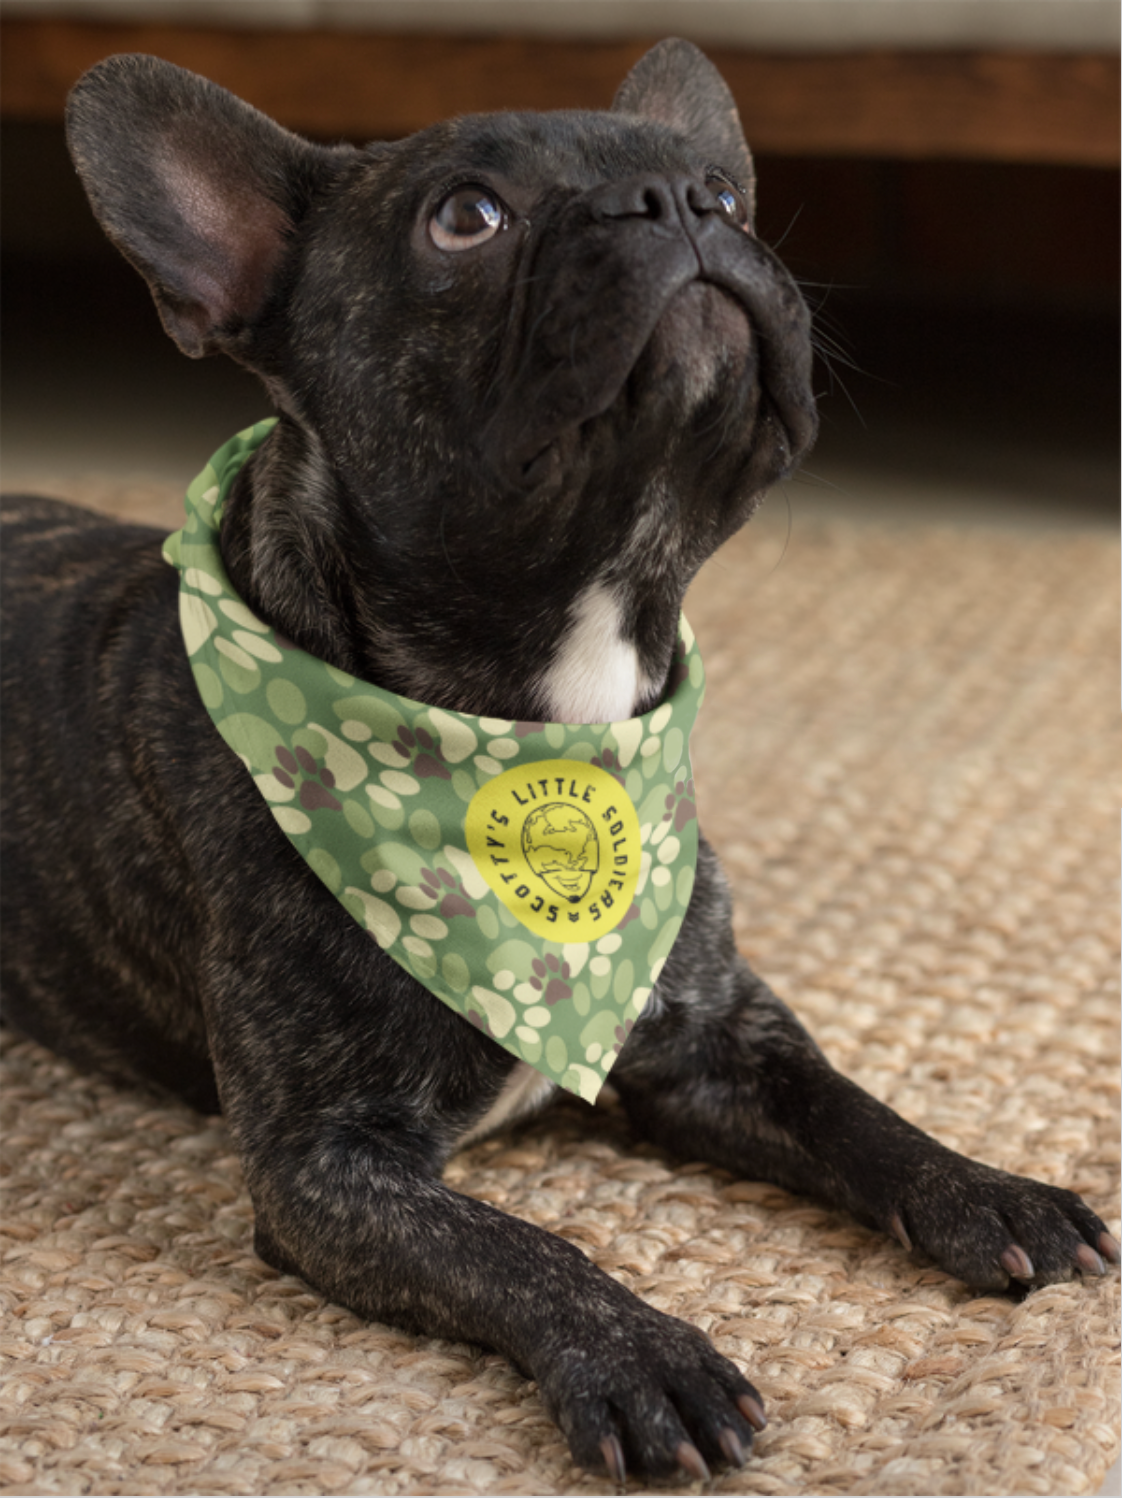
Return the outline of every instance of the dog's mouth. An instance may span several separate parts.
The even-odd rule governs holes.
[[[699,276],[671,295],[645,346],[641,350],[621,389],[630,403],[638,405],[646,401],[663,403],[687,420],[720,393],[723,386],[750,377],[757,358],[756,340],[748,312],[737,298],[715,283]]]
[[[737,299],[713,283],[698,276],[675,290],[628,368],[618,367],[575,420],[564,422],[528,456],[517,455],[522,485],[534,489],[563,473],[594,423],[617,412],[635,419],[645,411],[647,426],[683,423],[715,397],[726,382],[740,384],[755,362],[755,340],[749,315]]]
[[[494,470],[509,487],[525,492],[554,487],[571,467],[592,424],[618,410],[646,408],[677,431],[725,388],[741,402],[741,443],[755,448],[754,485],[761,490],[794,470],[814,439],[816,421],[810,384],[809,319],[796,287],[769,249],[755,241],[748,255],[683,241],[657,276],[647,275],[619,289],[604,318],[571,319],[563,325],[550,306],[540,316],[535,345],[526,349],[508,395],[484,433],[485,450]]]

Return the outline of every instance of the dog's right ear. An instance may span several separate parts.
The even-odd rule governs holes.
[[[141,55],[119,55],[98,64],[82,77],[70,94],[66,117],[69,149],[95,214],[108,236],[148,281],[165,327],[183,351],[194,358],[220,349],[241,357],[250,352],[251,324],[266,304],[293,228],[354,152],[349,148],[322,148],[298,138],[216,84],[162,60]]]

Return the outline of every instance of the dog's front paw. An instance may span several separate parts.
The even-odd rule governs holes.
[[[581,1334],[550,1350],[548,1366],[538,1379],[545,1403],[569,1441],[574,1460],[583,1467],[604,1470],[620,1485],[629,1471],[650,1478],[668,1478],[680,1470],[695,1478],[709,1480],[709,1465],[742,1465],[756,1432],[766,1424],[762,1400],[755,1389],[700,1331],[684,1322],[641,1305],[630,1315],[597,1325],[587,1323]]]
[[[924,1162],[898,1194],[897,1204],[886,1225],[907,1248],[916,1247],[931,1256],[942,1268],[977,1289],[1032,1288],[1082,1275],[1105,1275],[1106,1261],[1119,1262],[1119,1245],[1100,1220],[1075,1193],[989,1167],[941,1149],[937,1157]]]

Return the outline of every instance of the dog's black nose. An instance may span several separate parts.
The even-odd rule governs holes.
[[[601,222],[629,219],[643,219],[653,223],[690,228],[709,215],[723,213],[722,206],[708,185],[687,175],[669,176],[645,174],[620,181],[606,184],[590,194],[590,206],[594,217]]]

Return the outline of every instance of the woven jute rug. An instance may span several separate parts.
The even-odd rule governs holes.
[[[836,1065],[951,1145],[1006,1168],[1077,1188],[1119,1234],[1117,879],[1118,740],[1114,705],[1118,548],[1102,535],[798,517],[781,561],[775,529],[751,527],[708,566],[688,606],[710,673],[695,755],[703,822],[735,886],[738,939],[749,958],[794,1003]],[[223,1122],[88,1077],[17,1039],[6,1054],[2,1480],[5,1492],[127,1494],[542,1494],[610,1491],[574,1468],[535,1391],[495,1354],[364,1323],[253,1257],[250,1206]],[[979,1296],[835,1212],[636,1144],[621,1114],[565,1102],[550,1114],[455,1159],[451,1184],[565,1236],[652,1303],[700,1325],[760,1386],[772,1419],[745,1469],[717,1477],[715,1492],[758,1494],[1079,1494],[1095,1490],[1119,1448],[1118,1273],[1010,1299]],[[176,524],[174,491],[72,482],[63,493]]]

